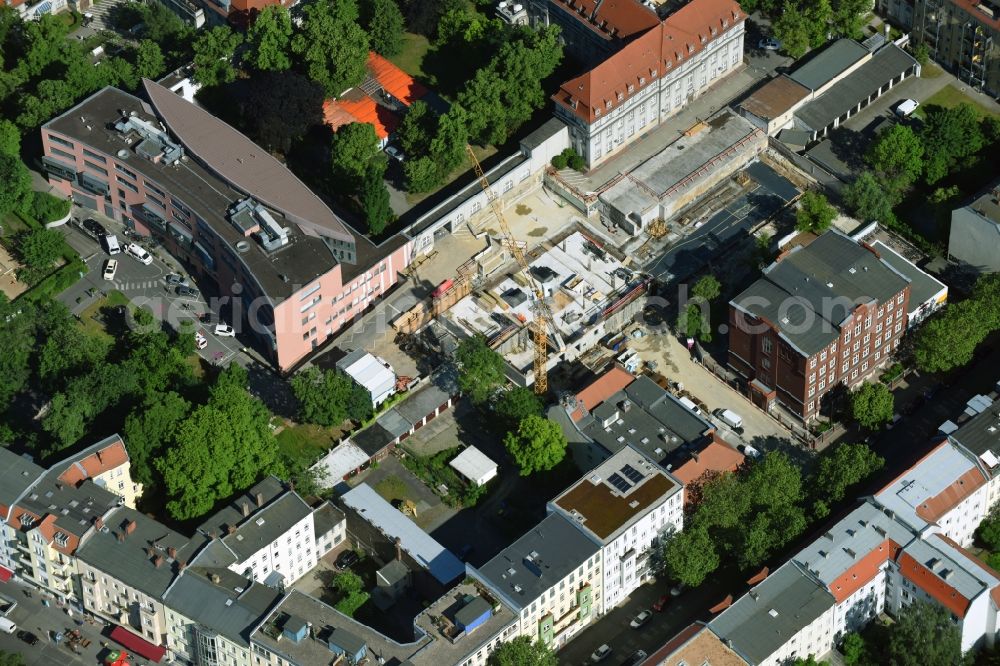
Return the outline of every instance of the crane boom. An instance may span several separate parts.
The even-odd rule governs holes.
[[[532,276],[527,261],[521,248],[518,244],[503,213],[502,208],[471,146],[466,145],[466,150],[470,158],[481,187],[486,196],[491,209],[499,224],[503,235],[534,295],[532,332],[534,344],[534,359],[533,363],[534,379],[534,391],[538,396],[547,393],[547,367],[548,323],[551,317],[548,307],[544,301],[544,292]]]

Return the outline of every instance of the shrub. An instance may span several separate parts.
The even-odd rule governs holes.
[[[33,192],[32,213],[36,219],[44,223],[52,222],[63,218],[69,213],[71,206],[70,200],[53,196],[45,192],[37,192]]]
[[[553,157],[551,161],[552,166],[556,169],[559,170],[565,169],[568,165],[569,160],[565,154],[561,153]]]
[[[569,165],[571,168],[580,172],[586,172],[586,164],[584,160],[581,156],[574,154],[569,160]]]

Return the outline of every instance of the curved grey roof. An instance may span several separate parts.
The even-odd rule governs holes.
[[[354,236],[326,204],[280,162],[236,129],[166,88],[148,79],[143,79],[145,90],[157,114],[186,149],[233,186],[265,204],[278,210],[294,222],[311,228],[322,234],[353,243]]]

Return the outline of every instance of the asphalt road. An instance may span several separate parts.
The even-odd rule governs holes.
[[[652,275],[665,282],[684,279],[696,272],[741,235],[748,235],[751,229],[769,218],[798,194],[797,187],[765,164],[757,162],[746,168],[746,172],[756,184],[752,190],[737,198],[712,216],[648,265],[646,270]]]

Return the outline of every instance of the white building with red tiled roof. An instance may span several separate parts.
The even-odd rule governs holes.
[[[554,96],[556,116],[568,124],[572,147],[593,167],[650,129],[674,114],[720,79],[741,65],[743,57],[744,25],[746,15],[735,0],[694,0],[630,41],[619,50],[589,71],[563,84]]]

